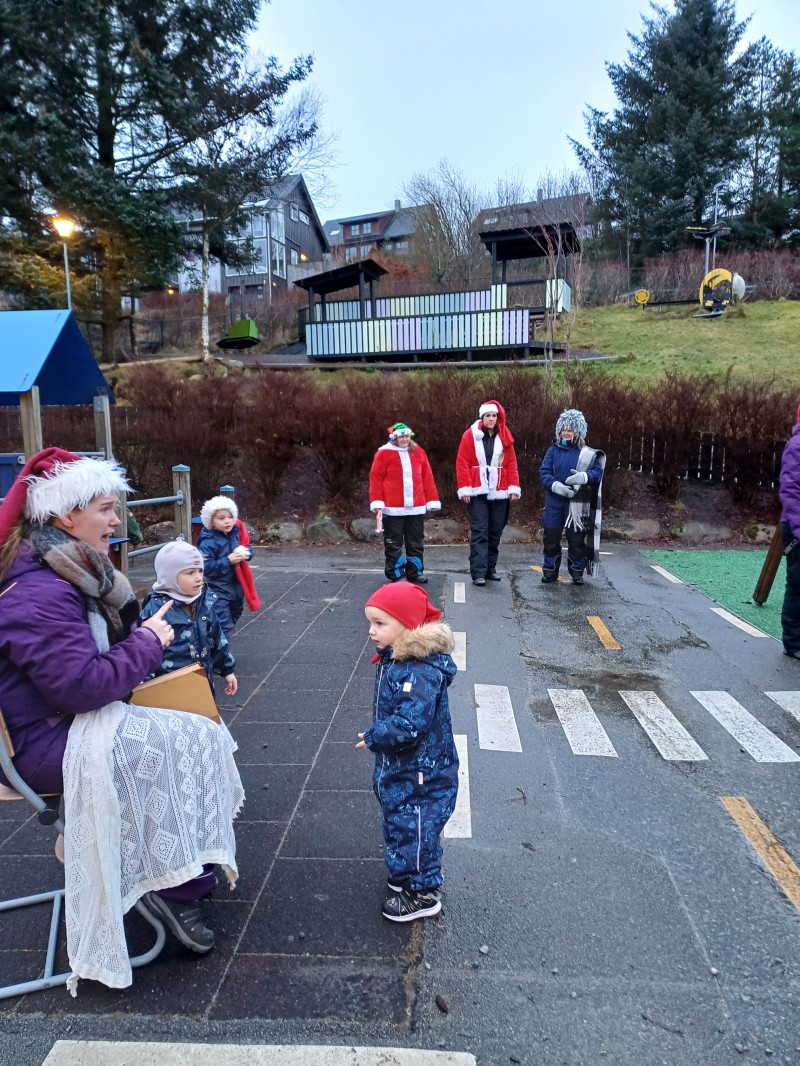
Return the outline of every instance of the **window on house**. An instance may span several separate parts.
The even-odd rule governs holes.
[[[309,215],[301,210],[299,213],[299,221],[308,226],[310,223]]]
[[[290,252],[290,265],[297,265],[299,261],[297,249],[291,247]]]
[[[299,210],[298,206],[293,202],[290,206],[290,217],[292,221],[299,221]]]
[[[285,245],[275,240],[271,241],[272,259],[272,274],[281,278],[286,278],[286,252]]]
[[[251,218],[252,226],[252,233],[254,237],[263,237],[266,233],[266,222],[264,214],[253,214]]]
[[[365,245],[361,245],[360,252],[361,256],[368,256],[373,247],[370,243]]]
[[[271,235],[272,239],[281,243],[285,242],[285,216],[283,210],[271,210],[270,216]]]
[[[368,235],[372,233],[372,224],[368,222],[363,224],[362,231],[363,235]]]
[[[396,245],[397,250],[408,250],[408,241],[398,241]]]
[[[350,236],[359,236],[360,232],[360,227],[357,223],[350,226]]]
[[[345,260],[351,260],[355,258],[358,250],[354,247],[345,247]]]

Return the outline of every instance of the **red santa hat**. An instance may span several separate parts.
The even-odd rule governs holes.
[[[495,413],[498,415],[497,430],[505,450],[514,444],[514,438],[506,422],[506,414],[502,405],[497,400],[489,400],[480,405],[479,411],[479,420],[483,418],[484,414],[489,413]]]
[[[28,460],[0,506],[0,545],[4,544],[11,530],[23,513],[33,523],[44,524],[54,517],[65,517],[70,511],[83,509],[95,498],[102,495],[110,495],[129,490],[128,483],[115,462],[83,456],[58,448],[52,447],[39,452]]]
[[[389,583],[381,587],[369,598],[365,606],[374,607],[392,616],[409,629],[414,629],[425,623],[438,621],[441,617],[442,612],[432,605],[425,590],[419,586],[405,581]]]

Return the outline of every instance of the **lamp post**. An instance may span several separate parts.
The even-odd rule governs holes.
[[[53,219],[53,226],[63,243],[67,306],[68,310],[72,309],[70,280],[67,242],[74,232],[75,226],[75,222],[70,219],[63,217],[57,217]]]

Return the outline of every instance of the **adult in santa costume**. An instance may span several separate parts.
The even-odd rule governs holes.
[[[500,538],[509,516],[509,501],[519,499],[521,491],[513,436],[507,425],[505,410],[498,401],[490,400],[480,406],[478,419],[463,433],[456,460],[457,495],[466,504],[471,529],[470,552],[470,572],[475,585],[484,586],[487,581],[501,581],[496,572]]]
[[[385,555],[385,574],[390,581],[397,581],[403,578],[418,584],[427,583],[427,577],[423,574],[424,520],[427,512],[440,510],[441,506],[430,465],[425,451],[412,440],[414,433],[406,424],[398,422],[388,428],[389,440],[375,454],[370,473],[370,508],[383,528]]]
[[[199,953],[208,952],[215,941],[198,902],[216,883],[210,864],[221,863],[232,883],[236,878],[233,820],[244,797],[233,757],[235,745],[227,729],[197,714],[128,705],[130,691],[158,667],[174,633],[164,616],[169,604],[142,623],[130,583],[108,560],[109,540],[121,523],[115,512],[119,492],[129,488],[115,464],[50,448],[30,458],[0,507],[0,702],[15,752],[13,764],[30,786],[40,792],[63,792],[65,817],[65,909],[71,992],[80,978],[92,978],[113,987],[126,987],[132,980],[122,916],[141,898],[186,946]]]

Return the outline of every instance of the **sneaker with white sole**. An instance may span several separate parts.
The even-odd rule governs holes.
[[[383,916],[393,922],[407,922],[422,918],[431,917],[441,912],[442,904],[436,889],[418,892],[412,892],[402,889],[385,900],[382,910]]]

